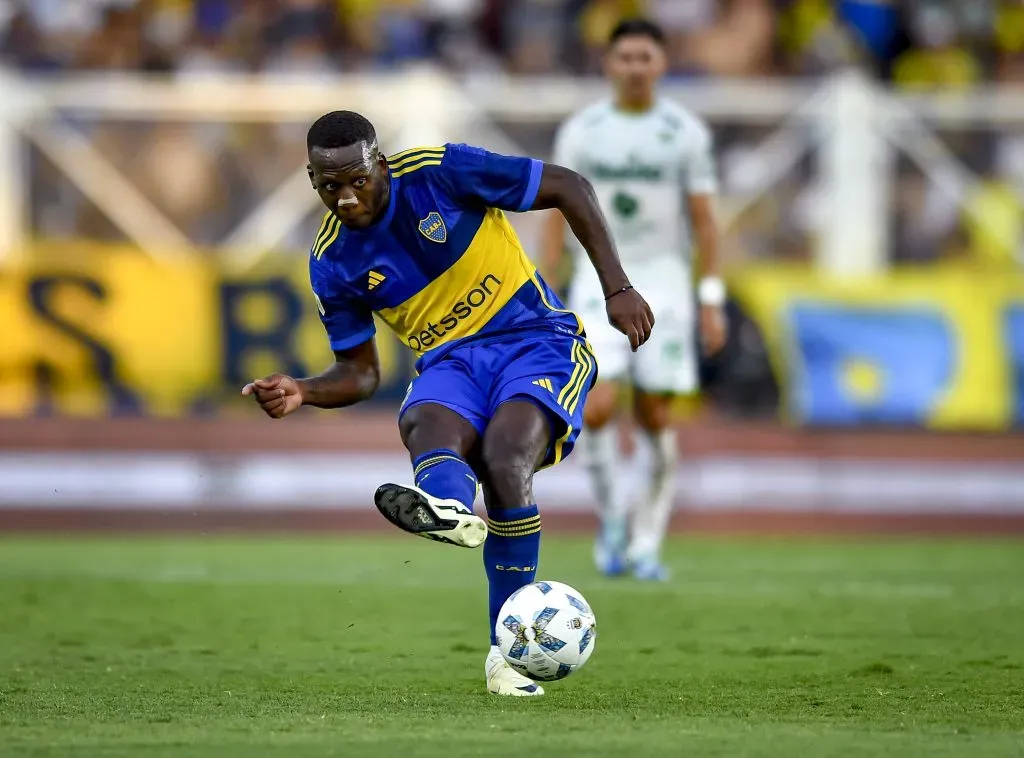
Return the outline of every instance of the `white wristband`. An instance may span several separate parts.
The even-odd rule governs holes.
[[[726,302],[726,290],[724,282],[718,277],[709,276],[701,279],[698,288],[698,298],[701,304],[705,306],[720,307],[724,306]]]

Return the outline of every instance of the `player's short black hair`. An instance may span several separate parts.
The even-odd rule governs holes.
[[[638,36],[646,36],[664,48],[666,44],[666,37],[664,32],[658,24],[645,18],[635,17],[624,19],[617,23],[610,34],[608,43],[609,47],[614,46],[616,42],[625,37]]]
[[[315,147],[328,149],[349,146],[364,141],[370,144],[376,143],[376,132],[370,121],[360,114],[352,111],[341,110],[327,113],[316,120],[310,127],[307,134],[307,151]]]

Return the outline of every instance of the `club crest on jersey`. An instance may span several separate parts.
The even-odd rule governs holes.
[[[437,243],[444,243],[447,238],[447,231],[443,220],[437,211],[432,211],[423,219],[419,221],[418,228],[421,234],[431,241]]]

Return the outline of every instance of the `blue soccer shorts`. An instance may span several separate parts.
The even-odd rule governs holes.
[[[429,366],[411,383],[399,412],[399,419],[409,408],[426,403],[435,403],[450,409],[470,422],[481,437],[500,404],[515,399],[528,399],[546,411],[554,426],[554,432],[542,468],[556,464],[569,455],[583,426],[583,410],[587,395],[597,378],[597,363],[584,336],[558,332],[529,331],[510,334],[502,339],[457,346],[437,362]]]

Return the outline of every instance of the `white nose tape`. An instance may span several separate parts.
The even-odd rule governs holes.
[[[354,197],[344,198],[338,200],[337,206],[340,207],[351,205],[358,205],[358,199]]]

